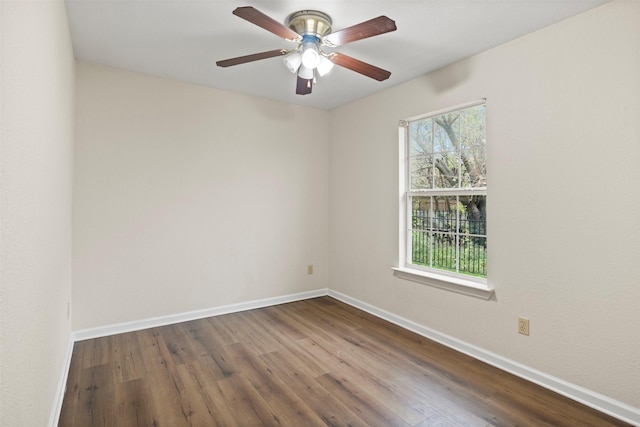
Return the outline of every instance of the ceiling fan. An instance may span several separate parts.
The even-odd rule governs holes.
[[[332,33],[332,21],[329,15],[315,10],[303,10],[295,12],[288,16],[284,25],[252,7],[237,7],[232,13],[288,41],[297,43],[297,47],[290,49],[279,49],[218,61],[216,66],[227,67],[284,55],[284,61],[288,70],[297,75],[296,94],[303,95],[310,94],[317,75],[323,76],[336,64],[379,81],[387,80],[392,73],[339,52],[324,52],[321,46],[334,47],[393,31],[397,29],[394,21],[385,16],[381,16]]]

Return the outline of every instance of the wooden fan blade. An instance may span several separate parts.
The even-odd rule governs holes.
[[[381,81],[388,79],[392,72],[377,67],[341,53],[332,53],[328,58],[335,64],[359,73],[376,80]]]
[[[324,44],[331,46],[338,46],[359,40],[397,30],[397,28],[394,21],[385,16],[380,16],[378,17],[355,25],[330,34],[326,36],[322,39]]]
[[[279,22],[271,18],[265,14],[250,6],[238,7],[232,13],[237,16],[250,22],[286,40],[293,41],[297,41],[301,40],[301,36],[297,33]]]
[[[279,49],[275,50],[269,51],[248,55],[234,58],[218,61],[216,63],[217,66],[223,67],[227,67],[241,64],[255,61],[284,55],[289,52],[284,49]]]
[[[305,79],[299,76],[297,77],[296,94],[300,95],[304,95],[312,93],[313,79]]]

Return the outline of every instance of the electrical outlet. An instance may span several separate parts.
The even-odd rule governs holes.
[[[313,273],[313,265],[308,265],[307,269],[307,273],[308,275],[312,275]]]
[[[518,320],[518,333],[528,336],[529,336],[529,319],[523,317],[519,317]]]

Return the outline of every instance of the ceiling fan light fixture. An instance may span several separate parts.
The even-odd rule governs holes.
[[[313,69],[319,65],[321,56],[315,43],[309,42],[311,43],[304,43],[302,47],[302,65],[308,68]]]
[[[288,70],[292,73],[296,73],[302,63],[302,55],[298,51],[294,51],[294,52],[284,57],[283,60]]]
[[[316,68],[317,72],[318,72],[319,76],[323,76],[327,74],[333,68],[334,64],[327,56],[321,54],[319,62]]]
[[[332,21],[328,14],[313,10],[300,10],[288,16],[284,25],[251,6],[245,6],[234,8],[233,14],[286,40],[297,43],[297,47],[291,50],[279,49],[217,61],[216,66],[227,67],[279,56],[283,57],[284,64],[290,72],[297,74],[296,85],[296,94],[301,95],[310,94],[316,76],[325,76],[335,64],[379,81],[387,80],[390,76],[390,72],[339,52],[324,53],[321,46],[335,47],[393,31],[397,29],[394,21],[385,16],[380,16],[340,30],[332,33]]]
[[[315,78],[314,77],[314,69],[312,68],[306,67],[303,62],[298,71],[298,75],[299,77],[307,80]]]

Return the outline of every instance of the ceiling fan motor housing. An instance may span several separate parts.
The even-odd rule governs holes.
[[[286,24],[289,28],[302,36],[313,36],[319,39],[331,33],[332,23],[330,16],[322,12],[313,10],[304,10],[295,12],[288,16],[286,20]]]

